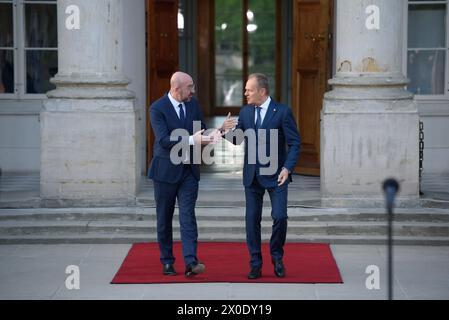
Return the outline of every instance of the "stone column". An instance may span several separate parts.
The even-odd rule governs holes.
[[[126,88],[129,82],[122,74],[122,0],[58,0],[58,73],[51,81],[58,87],[48,93],[41,114],[41,198],[45,205],[119,205],[135,203],[135,198],[140,175],[137,170],[136,115],[133,93]],[[68,6],[79,8],[79,29],[67,28],[66,21],[69,18],[69,25],[76,20],[77,10],[66,13]]]
[[[404,89],[408,81],[402,73],[403,39],[406,34],[403,29],[404,0],[337,0],[336,19],[336,76],[328,82],[333,86],[333,90],[325,94],[321,119],[321,189],[323,205],[332,206],[381,206],[383,202],[382,182],[389,177],[395,178],[400,182],[401,188],[398,204],[404,206],[417,204],[419,196],[419,117],[416,104],[411,93]]]

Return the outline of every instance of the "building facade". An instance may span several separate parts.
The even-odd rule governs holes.
[[[249,73],[261,70],[271,76],[276,98],[292,106],[303,136],[304,152],[297,173],[320,174],[322,195],[331,204],[342,203],[353,198],[373,200],[380,198],[379,181],[393,175],[402,182],[404,200],[418,200],[419,168],[419,122],[424,123],[424,173],[449,174],[449,26],[448,1],[367,0],[265,1],[238,0],[234,1],[66,0],[29,1],[1,0],[0,6],[0,167],[3,172],[41,172],[41,197],[51,202],[63,200],[88,202],[107,201],[132,202],[151,156],[151,129],[148,124],[147,105],[168,88],[166,80],[172,70],[181,69],[193,74],[198,84],[198,96],[208,117],[237,111],[244,77]],[[236,24],[238,32],[232,33]]]

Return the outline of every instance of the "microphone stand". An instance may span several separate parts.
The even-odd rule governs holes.
[[[386,204],[388,215],[388,300],[393,300],[393,243],[392,245],[393,229],[392,225],[393,223],[393,213],[394,199],[396,194],[399,190],[399,183],[394,179],[387,179],[383,184],[383,189],[385,193],[386,199]]]

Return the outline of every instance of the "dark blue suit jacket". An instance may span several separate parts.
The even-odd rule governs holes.
[[[177,141],[173,141],[169,138],[173,130],[183,128],[189,132],[189,135],[193,135],[193,121],[201,121],[201,130],[206,128],[198,101],[193,97],[190,102],[185,102],[186,122],[184,126],[178,116],[167,94],[154,102],[150,107],[150,119],[152,128],[155,136],[155,140],[153,148],[153,158],[149,170],[148,177],[156,181],[170,183],[176,183],[180,181],[182,177],[184,164],[173,164],[170,159],[170,154],[171,150],[176,144],[181,143],[188,144],[188,137],[179,137]],[[193,174],[197,180],[200,180],[200,172],[197,164],[193,164],[193,157],[192,146],[190,146],[190,161]]]
[[[265,144],[266,154],[268,158],[270,155],[270,146],[272,142],[270,139],[270,129],[278,129],[277,153],[278,161],[276,165],[277,169],[275,173],[270,175],[259,175],[257,178],[260,184],[266,188],[272,188],[277,186],[277,182],[278,176],[283,167],[287,168],[291,172],[292,172],[299,157],[301,140],[295,120],[289,107],[283,104],[275,103],[272,99],[260,128],[266,130],[265,134],[259,142]],[[240,129],[244,132],[249,129],[255,130],[255,107],[252,105],[246,105],[241,108],[236,129]],[[245,156],[243,172],[243,183],[246,187],[251,185],[256,174],[256,164],[250,164],[248,160],[248,139],[246,135],[245,140]],[[243,140],[228,133],[225,137],[234,144],[240,144]],[[260,165],[261,168],[270,166],[267,164],[265,165]],[[288,181],[291,182],[291,174]],[[256,150],[254,148],[249,150]]]

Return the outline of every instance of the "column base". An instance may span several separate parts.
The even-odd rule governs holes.
[[[374,100],[356,99],[351,100],[329,99],[325,98],[322,114],[321,129],[321,194],[323,202],[331,206],[382,206],[384,200],[382,186],[384,180],[388,178],[395,178],[400,183],[400,190],[399,197],[405,206],[408,202],[412,206],[417,205],[419,200],[419,117],[416,104],[412,99],[392,100]]]
[[[129,99],[110,100],[68,99],[49,99],[44,102],[44,109],[41,115],[41,174],[40,189],[42,202],[48,205],[59,206],[65,204],[69,206],[91,206],[95,204],[120,205],[135,203],[140,174],[138,169],[137,144],[137,119],[133,100]]]

